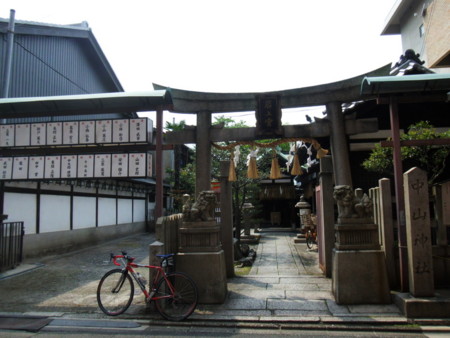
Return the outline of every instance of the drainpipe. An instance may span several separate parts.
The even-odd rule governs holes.
[[[10,16],[7,34],[7,44],[5,64],[4,73],[4,78],[2,96],[3,98],[7,98],[9,95],[9,91],[11,72],[12,65],[13,47],[14,40],[15,18],[15,10],[11,9],[10,12]],[[5,123],[5,120],[2,120],[2,123]]]
[[[11,73],[12,64],[13,48],[14,37],[15,19],[15,10],[11,9],[10,12],[10,17],[8,26],[7,37],[6,57],[5,61],[4,76],[3,88],[2,93],[2,98],[7,98],[9,95],[9,89]],[[4,208],[4,184],[3,180],[0,184],[0,214],[3,218]],[[0,124],[6,124],[6,119],[0,119]]]

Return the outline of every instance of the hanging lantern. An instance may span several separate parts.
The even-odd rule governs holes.
[[[248,165],[247,176],[248,178],[255,179],[259,178],[259,175],[257,169],[256,158],[257,156],[258,148],[251,150],[249,155],[248,156],[247,167]]]
[[[273,154],[271,168],[270,175],[270,179],[276,179],[281,178],[280,168],[279,165],[275,150],[274,149]]]

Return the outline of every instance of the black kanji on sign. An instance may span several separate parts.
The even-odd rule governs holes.
[[[256,97],[257,104],[256,111],[256,132],[257,136],[271,137],[282,136],[281,111],[281,106],[280,97],[275,95],[260,95]]]

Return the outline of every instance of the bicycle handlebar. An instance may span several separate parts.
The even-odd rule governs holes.
[[[133,262],[135,258],[127,255],[127,252],[123,251],[122,250],[122,255],[116,255],[113,253],[110,254],[110,258],[113,262],[113,264],[117,266],[121,266],[121,265],[118,261],[117,263],[117,259],[125,259],[129,263]]]

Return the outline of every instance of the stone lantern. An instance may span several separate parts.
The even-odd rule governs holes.
[[[305,200],[304,195],[301,195],[300,200],[295,206],[295,208],[299,208],[300,225],[302,231],[306,231],[307,229],[308,228],[312,226],[311,211],[311,205]]]
[[[244,203],[242,208],[243,210],[244,230],[244,235],[246,236],[250,236],[251,218],[251,214],[249,211],[252,209],[254,209],[254,205],[253,207],[252,203],[246,203],[248,202]]]

